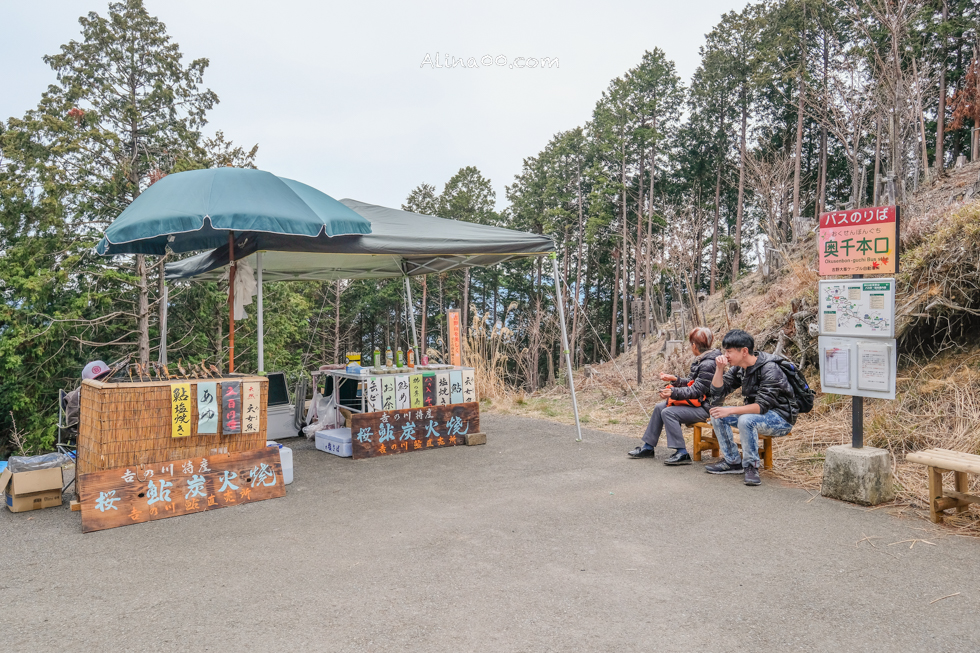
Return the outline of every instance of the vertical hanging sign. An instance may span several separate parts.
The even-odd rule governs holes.
[[[261,419],[260,410],[260,387],[258,382],[248,382],[242,384],[242,433],[255,433],[259,432]]]
[[[241,433],[242,422],[241,413],[241,384],[237,381],[231,381],[227,382],[221,382],[222,404],[222,434],[234,434]]]
[[[454,309],[447,312],[448,321],[449,339],[448,345],[449,349],[450,364],[457,367],[462,365],[461,350],[461,319],[459,309]]]
[[[218,425],[217,383],[211,382],[199,382],[197,385],[197,403],[198,419],[197,434],[216,434]]]
[[[191,436],[190,384],[175,384],[170,387],[172,403],[172,438]]]
[[[419,408],[423,406],[423,374],[414,374],[410,376],[410,398],[411,408]]]

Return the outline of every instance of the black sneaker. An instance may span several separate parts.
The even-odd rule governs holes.
[[[705,466],[705,472],[713,474],[739,474],[743,473],[744,469],[741,461],[734,463],[730,463],[723,459],[716,463]]]
[[[687,465],[692,464],[692,459],[689,453],[685,451],[686,452],[676,452],[664,461],[664,465],[670,466]]]
[[[645,449],[641,446],[637,446],[633,451],[628,452],[628,456],[633,459],[645,458],[649,457],[651,458],[655,458],[655,449]]]
[[[744,483],[749,486],[757,486],[761,485],[761,481],[757,467],[749,466],[745,466]]]

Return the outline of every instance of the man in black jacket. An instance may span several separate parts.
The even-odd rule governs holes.
[[[744,330],[734,329],[725,334],[722,345],[724,355],[717,358],[715,371],[711,385],[711,400],[714,407],[710,409],[711,422],[720,444],[724,457],[720,462],[706,466],[706,472],[716,474],[744,473],[745,485],[760,485],[758,445],[758,435],[783,436],[790,432],[797,415],[794,390],[779,365],[776,357],[768,353],[754,351],[754,338]],[[744,405],[735,407],[723,407],[724,397],[739,387],[742,391]],[[741,457],[733,438],[732,427],[738,425],[742,447]]]
[[[693,462],[686,448],[681,425],[706,421],[709,417],[707,393],[715,370],[715,360],[722,352],[711,348],[714,336],[706,326],[692,329],[688,337],[695,358],[691,364],[689,378],[679,378],[673,375],[661,373],[660,379],[671,384],[660,391],[660,398],[665,399],[654,407],[648,426],[642,438],[642,444],[627,454],[632,459],[655,458],[655,448],[662,432],[666,431],[667,445],[675,450],[663,463],[669,466],[688,465]]]

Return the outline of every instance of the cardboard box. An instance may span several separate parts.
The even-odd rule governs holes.
[[[59,506],[62,505],[62,487],[63,481],[62,468],[56,468],[16,473],[12,474],[7,468],[0,476],[0,490],[4,491],[6,505],[13,512],[21,512]]]

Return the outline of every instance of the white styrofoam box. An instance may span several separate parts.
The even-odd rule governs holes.
[[[273,440],[299,436],[298,428],[297,430],[294,425],[294,405],[288,404],[283,405],[269,406],[267,409],[267,439]]]
[[[322,431],[318,431],[315,435],[315,447],[319,450],[342,457],[352,457],[351,428],[339,428]]]

